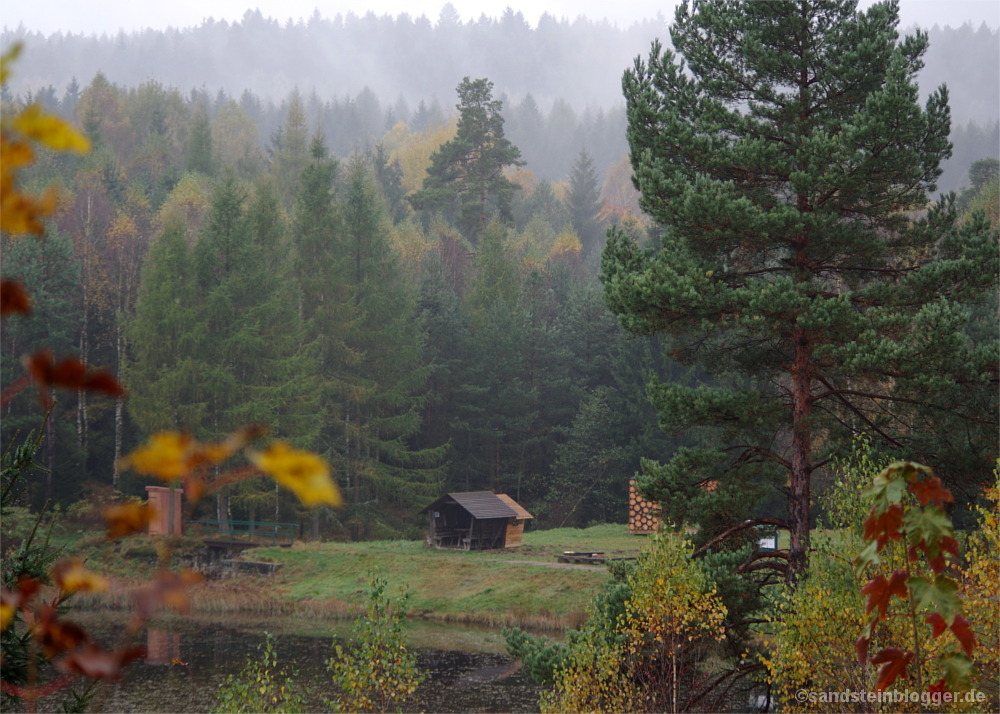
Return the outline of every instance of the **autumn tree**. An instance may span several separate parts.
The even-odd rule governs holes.
[[[485,79],[472,80],[466,76],[458,87],[460,117],[455,138],[445,143],[433,156],[421,189],[407,198],[417,210],[443,210],[453,215],[457,225],[467,237],[474,238],[482,232],[491,216],[495,213],[505,220],[511,220],[511,201],[516,187],[503,173],[505,167],[523,165],[519,150],[505,138],[503,129],[502,102],[492,98],[493,83]]]
[[[700,387],[653,383],[649,388],[663,428],[673,432],[702,428],[709,436],[705,447],[682,449],[667,463],[645,462],[640,485],[646,495],[662,503],[666,517],[699,523],[701,552],[764,522],[789,530],[791,549],[774,557],[753,553],[743,571],[780,572],[795,582],[807,569],[812,478],[857,433],[870,434],[880,448],[931,460],[951,482],[984,480],[997,449],[995,392],[997,375],[995,334],[978,344],[963,336],[971,303],[998,282],[997,239],[981,220],[960,228],[949,201],[922,213],[948,151],[949,115],[945,88],[934,91],[922,109],[915,78],[928,42],[924,32],[899,39],[897,5],[883,2],[859,13],[854,2],[741,3],[717,0],[679,7],[671,33],[674,51],[654,43],[647,63],[639,59],[624,77],[632,161],[643,209],[668,228],[659,250],[644,250],[618,232],[610,240],[601,262],[607,302],[629,332],[670,334],[672,353],[684,363],[700,365],[713,382]]]

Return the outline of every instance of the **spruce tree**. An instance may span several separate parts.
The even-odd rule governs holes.
[[[682,449],[667,463],[645,462],[641,484],[645,493],[662,504],[667,519],[698,522],[703,547],[742,536],[756,523],[774,523],[790,531],[790,550],[773,558],[756,552],[743,571],[783,572],[794,583],[806,570],[813,477],[831,458],[846,451],[855,434],[868,434],[887,451],[938,463],[924,436],[954,419],[962,421],[977,468],[970,473],[939,462],[945,480],[986,479],[996,451],[996,399],[982,414],[959,407],[960,397],[979,404],[977,395],[996,390],[997,368],[995,336],[978,345],[963,334],[971,303],[998,283],[997,237],[980,222],[958,227],[950,202],[927,209],[927,198],[950,151],[947,90],[935,90],[921,109],[915,77],[928,43],[924,33],[898,38],[898,4],[884,1],[861,13],[850,0],[799,0],[789,3],[708,0],[680,6],[672,30],[673,52],[654,43],[647,63],[639,59],[623,77],[632,163],[644,210],[669,228],[659,250],[644,250],[619,233],[610,239],[601,262],[607,302],[627,330],[639,334],[668,333],[672,353],[685,364],[699,364],[713,382],[697,388],[653,382],[649,391],[669,432],[701,429],[709,437],[704,447]]]
[[[416,450],[411,443],[421,428],[425,386],[430,371],[423,359],[424,334],[416,309],[416,297],[401,272],[397,258],[386,238],[389,220],[378,188],[363,158],[356,155],[349,167],[343,201],[340,207],[342,231],[338,245],[347,262],[344,274],[356,313],[346,344],[359,359],[342,366],[342,377],[352,387],[343,394],[346,432],[341,457],[347,475],[353,479],[349,493],[355,502],[370,500],[406,506],[436,497],[441,482],[444,448],[438,445]]]
[[[136,313],[128,328],[133,355],[125,376],[132,395],[128,405],[135,421],[147,432],[167,428],[188,428],[200,439],[219,440],[247,423],[268,424],[274,435],[310,447],[319,429],[314,418],[318,400],[314,380],[317,365],[299,318],[297,289],[287,278],[288,267],[283,257],[281,217],[277,195],[268,185],[260,186],[248,210],[246,192],[231,174],[218,184],[195,247],[189,250],[183,226],[171,221],[153,245],[144,272]],[[225,492],[219,501],[219,517],[228,516]],[[240,489],[248,494],[258,490],[252,485]],[[245,504],[258,504],[248,496]]]
[[[185,167],[187,171],[200,172],[208,176],[213,175],[215,166],[213,154],[212,136],[210,120],[207,109],[203,103],[199,103],[192,119],[190,132],[185,151]]]
[[[466,76],[457,88],[460,100],[457,106],[460,113],[456,137],[443,145],[432,156],[422,188],[407,198],[417,210],[444,211],[452,213],[459,229],[470,239],[476,239],[485,228],[494,213],[504,220],[512,220],[511,201],[518,186],[506,178],[502,171],[508,166],[521,166],[520,151],[504,136],[501,100],[492,99],[493,83],[485,79],[472,80]]]
[[[179,216],[168,217],[162,231],[153,241],[143,268],[135,314],[126,324],[126,333],[131,353],[123,369],[123,379],[129,391],[127,406],[132,419],[147,433],[167,429],[197,429],[205,422],[208,400],[204,391],[201,376],[208,368],[198,347],[205,339],[206,328],[198,309],[194,269],[184,226]]]
[[[601,209],[601,203],[598,179],[591,156],[583,148],[572,167],[569,177],[570,190],[568,196],[571,220],[583,247],[583,255],[588,255],[600,247],[602,236],[601,224],[598,216]]]

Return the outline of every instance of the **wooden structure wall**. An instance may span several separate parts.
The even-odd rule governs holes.
[[[146,486],[147,502],[155,510],[155,517],[149,521],[148,532],[150,536],[163,535],[182,535],[182,499],[183,489],[178,487],[173,489],[166,487]],[[173,491],[174,504],[173,515],[173,528],[171,528],[170,517],[170,503],[171,491]]]
[[[529,512],[518,504],[511,498],[505,494],[498,494],[497,497],[502,500],[516,512],[518,513],[518,518],[508,522],[504,545],[505,548],[519,547],[523,542],[523,536],[526,520],[534,518]]]
[[[534,517],[508,496],[485,492],[449,493],[422,510],[429,515],[428,544],[441,548],[452,548],[470,550],[496,549],[521,545],[525,520]]]
[[[654,533],[660,528],[660,508],[658,504],[645,500],[638,492],[635,485],[635,479],[629,479],[629,508],[628,515],[629,529],[632,534],[647,534]]]

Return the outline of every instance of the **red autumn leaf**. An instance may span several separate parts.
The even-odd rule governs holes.
[[[855,647],[859,663],[864,667],[867,663],[870,640],[868,637],[862,636],[856,640]]]
[[[6,316],[12,313],[17,313],[27,315],[31,314],[31,305],[29,296],[22,286],[18,281],[10,280],[4,280],[0,281],[0,316]]]
[[[950,629],[958,640],[967,656],[972,657],[972,652],[976,645],[976,640],[969,623],[962,615],[956,615],[953,623]]]
[[[42,630],[42,643],[46,656],[50,658],[62,652],[71,650],[87,641],[88,638],[85,631],[80,626],[68,621],[62,622],[53,619],[44,623]]]
[[[887,609],[892,596],[896,595],[903,599],[909,595],[906,583],[909,574],[904,571],[897,571],[892,574],[890,581],[880,575],[875,577],[863,587],[862,593],[869,596],[866,605],[866,614],[877,608],[880,620],[887,616]]]
[[[943,617],[939,613],[935,612],[927,616],[925,620],[925,623],[932,625],[932,639],[941,635],[948,627]]]
[[[902,524],[903,510],[899,504],[893,504],[883,513],[876,517],[874,510],[864,522],[864,539],[869,540],[876,539],[878,543],[878,551],[882,550],[890,539],[899,540],[902,535],[899,529]]]
[[[943,678],[936,683],[928,687],[928,692],[932,693],[937,692],[942,693],[948,691],[946,683],[946,680]]]
[[[950,491],[941,485],[941,481],[939,477],[931,477],[925,479],[912,481],[908,486],[908,490],[916,496],[922,506],[926,506],[929,502],[933,501],[943,508],[945,502],[953,502],[954,500]]]
[[[871,664],[881,664],[877,677],[876,686],[876,692],[883,691],[898,678],[908,679],[906,668],[914,656],[913,652],[903,652],[900,648],[893,647],[882,650],[871,659]]]
[[[956,559],[959,554],[959,545],[956,539],[946,535],[941,537],[937,554],[933,558],[927,557],[928,563],[936,575],[942,573],[946,567],[945,552],[951,553]],[[909,546],[908,552],[910,557],[910,562],[914,562],[918,557],[918,549],[927,553],[928,549],[926,540],[922,540],[915,546]]]
[[[50,351],[46,350],[26,358],[26,365],[38,386],[43,404],[47,408],[52,404],[48,393],[49,387],[59,387],[78,390],[103,392],[113,397],[119,398],[125,396],[125,390],[109,372],[103,370],[91,371],[76,357],[66,357],[56,365]]]
[[[143,656],[146,651],[142,648],[134,648],[109,652],[92,643],[71,653],[57,662],[56,667],[62,671],[81,675],[92,679],[109,680],[122,679],[121,669],[131,660]]]
[[[42,587],[42,583],[30,577],[23,577],[19,579],[17,589],[22,603],[26,602],[32,598]]]

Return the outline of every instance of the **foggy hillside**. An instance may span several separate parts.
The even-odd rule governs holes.
[[[311,103],[310,121],[324,129],[336,154],[345,155],[363,143],[376,141],[398,120],[413,124],[421,101],[432,115],[452,113],[455,87],[464,76],[489,77],[504,102],[509,131],[539,175],[556,181],[565,177],[574,153],[586,144],[602,172],[625,152],[620,77],[637,55],[645,56],[654,37],[668,41],[668,19],[661,16],[621,28],[604,21],[557,19],[546,13],[533,28],[520,13],[509,9],[497,19],[485,16],[463,24],[453,5],[445,4],[437,18],[349,13],[328,18],[316,11],[307,21],[282,22],[248,9],[240,23],[209,20],[196,27],[94,36],[69,33],[44,36],[27,28],[4,29],[0,41],[4,49],[20,39],[26,43],[26,58],[4,96],[40,99],[52,108],[74,80],[85,87],[100,70],[114,84],[131,87],[153,80],[193,97],[248,98],[261,107],[256,120],[264,143],[279,126],[289,92],[297,88]],[[924,96],[942,83],[948,85],[956,152],[938,186],[942,191],[961,188],[972,160],[996,154],[1000,105],[1000,33],[985,26],[932,27],[925,67],[919,77]],[[531,130],[531,124],[546,125],[547,132]]]

